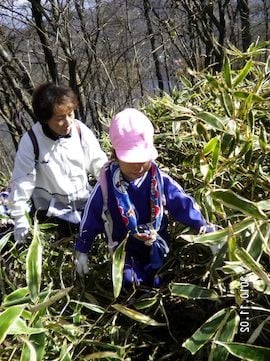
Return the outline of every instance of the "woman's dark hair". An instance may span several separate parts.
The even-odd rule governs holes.
[[[78,99],[76,95],[73,90],[69,87],[63,86],[59,86],[51,82],[42,84],[35,89],[32,98],[32,106],[35,117],[35,121],[38,121],[43,124],[47,123],[52,116],[56,107],[61,105],[70,104],[74,105],[74,111],[78,105]]]

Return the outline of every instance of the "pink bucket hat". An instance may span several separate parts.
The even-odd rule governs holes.
[[[133,108],[128,108],[115,115],[111,122],[109,132],[110,140],[118,158],[122,161],[129,163],[140,163],[153,160],[157,158],[158,154],[153,142],[154,129],[152,124],[148,118],[141,112]]]

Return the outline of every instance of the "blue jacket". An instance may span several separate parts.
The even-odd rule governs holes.
[[[165,210],[159,233],[162,238],[168,240],[167,228],[168,224],[168,214],[175,220],[194,229],[198,232],[202,226],[208,226],[193,198],[185,193],[181,186],[177,183],[169,176],[161,171],[164,185]],[[75,246],[76,250],[84,253],[88,253],[97,235],[105,232],[102,216],[103,208],[103,199],[101,187],[99,181],[94,188],[87,202],[82,219],[80,227],[80,233]],[[127,191],[137,213],[137,224],[145,224],[150,222],[150,193],[151,175],[149,170],[142,178],[127,182]],[[112,183],[108,174],[109,170],[107,170],[107,175],[108,206],[113,222],[113,231],[112,236],[114,242],[120,243],[126,238],[127,230],[120,215],[112,187]],[[126,249],[127,253],[141,253],[150,248],[142,242],[131,236]]]

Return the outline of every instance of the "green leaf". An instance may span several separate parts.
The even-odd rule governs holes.
[[[212,197],[221,201],[223,204],[229,208],[237,210],[241,212],[246,215],[251,216],[258,219],[267,219],[267,216],[262,212],[257,204],[242,197],[229,190],[221,189],[219,190],[213,190],[211,193]]]
[[[263,200],[259,202],[258,201],[258,206],[263,210],[269,211],[270,209],[270,199],[266,199],[264,200]]]
[[[55,291],[55,294],[47,299],[46,300],[46,301],[37,304],[29,308],[31,312],[36,312],[40,310],[41,309],[50,307],[53,304],[68,294],[73,287],[73,286],[66,288]]]
[[[171,283],[169,287],[171,294],[174,295],[187,298],[190,299],[202,299],[217,300],[219,297],[217,293],[213,290],[210,290],[204,287],[197,286],[192,284],[184,283]]]
[[[233,99],[232,98],[230,94],[225,90],[223,90],[221,94],[221,101],[224,108],[227,116],[231,117],[233,113],[234,109]]]
[[[9,240],[13,232],[8,232],[8,233],[1,237],[0,240],[0,253],[1,251],[5,246]]]
[[[102,307],[98,305],[92,304],[86,302],[82,302],[73,300],[72,302],[73,302],[82,306],[94,312],[102,314],[105,313],[105,309]]]
[[[229,57],[227,56],[225,56],[224,59],[223,74],[225,82],[229,89],[230,87],[231,89],[232,83],[231,70],[231,66]]]
[[[237,335],[240,318],[238,314],[235,309],[232,309],[224,320],[223,325],[217,333],[215,337],[214,341],[223,341],[228,342],[233,341],[235,335]],[[211,354],[213,354],[208,357],[213,361],[216,361],[227,360],[228,352],[228,351],[219,345],[217,345],[212,349]]]
[[[206,78],[211,86],[216,89],[219,89],[220,88],[220,84],[216,79],[216,78],[209,74],[204,75],[206,76]]]
[[[213,153],[216,147],[219,142],[219,139],[216,137],[212,138],[208,143],[206,143],[203,149],[203,153],[204,155],[208,155],[209,153]]]
[[[83,358],[85,361],[88,360],[100,360],[104,359],[111,360],[123,360],[123,358],[116,353],[114,352],[108,351],[105,351],[101,352],[95,352],[90,354]]]
[[[25,306],[24,305],[20,305],[18,306],[14,306],[10,307],[6,310],[0,314],[0,326],[1,324],[0,331],[0,344],[3,342],[10,329],[17,321],[21,315],[23,311]]]
[[[121,313],[138,322],[149,325],[150,326],[164,326],[165,324],[157,322],[148,316],[131,309],[125,306],[123,306],[119,304],[113,304],[112,307]]]
[[[69,344],[71,345],[67,346],[67,341],[68,340],[64,339],[63,345],[61,349],[61,353],[59,359],[55,360],[58,361],[72,361],[72,356],[71,358],[70,351],[72,350],[73,346],[73,344]]]
[[[225,132],[222,138],[221,145],[221,149],[222,153],[226,153],[228,156],[235,152],[235,150],[236,138],[234,134],[226,133]]]
[[[19,318],[11,325],[11,326],[9,329],[8,334],[12,335],[19,334],[24,334],[29,335],[41,333],[46,331],[46,329],[44,328],[28,327],[23,319]]]
[[[180,81],[186,88],[190,88],[190,89],[192,88],[192,84],[188,78],[183,75],[180,76]]]
[[[25,297],[29,294],[29,290],[28,287],[25,287],[17,289],[8,295],[5,296],[3,302],[3,307],[6,307],[17,304],[22,303],[21,300],[25,301],[26,304],[28,302]],[[29,298],[28,299],[29,301]]]
[[[29,291],[28,287],[24,287],[13,292],[9,295],[6,296],[2,305],[4,307],[8,307],[19,304],[28,303],[31,301],[31,297],[26,295],[30,294],[29,293]],[[49,294],[52,295],[56,294],[59,290],[46,290],[39,293],[40,300],[48,296]],[[26,294],[25,295],[25,296],[22,295]]]
[[[241,69],[236,77],[233,81],[233,86],[235,87],[243,81],[247,76],[251,69],[253,65],[253,61],[251,59],[249,60],[248,60],[243,69]]]
[[[261,236],[262,237],[263,237],[262,232],[262,230],[259,231],[255,229],[250,240],[246,248],[246,249],[252,258],[257,259],[259,259],[262,253],[263,249],[262,250],[263,244]]]
[[[42,223],[44,224],[39,224],[39,228],[42,232],[43,231],[51,229],[56,228],[58,225],[54,223]]]
[[[36,351],[33,345],[29,340],[25,339],[24,340],[25,344],[24,345],[20,361],[37,361],[37,356]]]
[[[197,117],[202,120],[213,128],[221,131],[225,130],[224,121],[224,119],[212,113],[208,112],[201,112],[199,113],[198,113]]]
[[[249,218],[241,222],[233,224],[230,228],[227,228],[219,230],[215,232],[208,233],[200,235],[190,235],[184,234],[180,237],[189,242],[207,244],[207,245],[218,244],[222,242],[228,238],[231,234],[233,231],[233,234],[237,234],[249,228],[250,228],[250,226],[254,225],[254,220]]]
[[[221,325],[224,318],[229,311],[226,309],[222,309],[215,314],[211,317],[188,339],[184,342],[182,346],[189,350],[192,354],[194,354],[202,347],[208,342],[209,342],[220,326]]]
[[[112,274],[113,286],[114,296],[116,299],[119,295],[122,287],[123,276],[123,272],[125,260],[125,254],[126,256],[125,248],[128,237],[129,236],[127,236],[116,249],[113,254],[112,265]]]
[[[270,279],[266,272],[263,270],[261,264],[255,261],[252,257],[245,249],[241,247],[236,249],[235,252],[236,257],[250,270],[252,271],[268,285],[270,285]]]
[[[259,142],[260,146],[263,152],[267,152],[266,151],[268,147],[268,144],[267,135],[264,127],[262,125],[260,129]]]
[[[245,344],[234,342],[229,342],[223,343],[225,342],[216,341],[216,343],[224,347],[233,355],[243,360],[248,361],[269,361],[270,359],[270,348],[263,347]]]
[[[34,232],[34,236],[29,248],[26,259],[26,280],[30,295],[33,302],[37,301],[39,294],[41,281],[42,265],[42,246],[38,234],[39,231],[35,227]]]
[[[266,62],[265,63],[265,74],[268,74],[270,71],[270,55],[269,55]]]
[[[250,92],[240,91],[236,91],[232,94],[234,94],[234,97],[242,100],[246,100],[248,99],[253,102],[264,102],[265,100],[264,98],[256,94],[248,93]]]
[[[158,299],[157,294],[156,296],[143,299],[135,300],[133,304],[135,308],[139,310],[142,309],[146,309],[152,306],[158,302]]]
[[[33,345],[35,349],[36,353],[36,357],[37,361],[43,361],[45,352],[46,340],[47,336],[45,331],[47,330],[45,328],[44,332],[33,334],[30,337],[30,341]],[[41,318],[38,318],[36,322],[33,324],[37,329],[37,327],[41,328],[42,327],[42,323]]]

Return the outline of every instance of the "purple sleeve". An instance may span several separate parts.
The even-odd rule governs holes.
[[[75,250],[80,252],[87,253],[89,252],[94,241],[96,236],[104,232],[104,225],[102,217],[103,203],[103,199],[101,189],[98,183],[97,183],[92,192],[86,204],[80,226],[80,230],[79,235],[76,241]]]
[[[208,225],[195,201],[192,197],[185,193],[182,187],[169,176],[163,173],[164,183],[164,190],[166,201],[166,207],[170,215],[177,221],[192,228],[198,232],[201,227],[207,227]],[[210,229],[207,229],[207,232],[212,230],[209,224]]]

